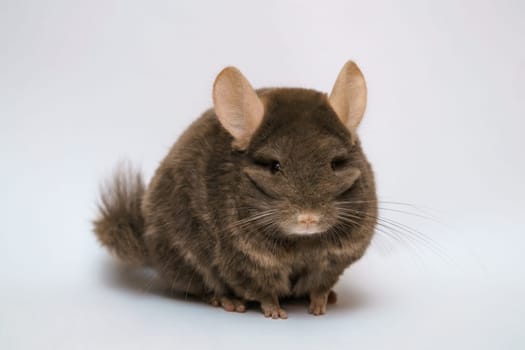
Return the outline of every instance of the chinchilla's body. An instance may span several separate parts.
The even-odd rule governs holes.
[[[199,296],[230,311],[245,311],[245,301],[260,301],[264,315],[275,318],[287,318],[286,312],[279,305],[280,297],[310,297],[310,312],[317,315],[324,313],[332,288],[345,268],[362,256],[371,240],[377,216],[376,198],[372,171],[362,151],[356,132],[366,104],[366,88],[361,74],[356,65],[349,61],[342,70],[330,96],[313,90],[297,89],[266,89],[255,92],[237,69],[228,67],[218,76],[214,86],[214,107],[193,123],[174,145],[145,189],[140,177],[121,172],[115,177],[113,185],[102,196],[101,214],[95,222],[95,230],[101,242],[127,262],[152,266],[173,290]]]

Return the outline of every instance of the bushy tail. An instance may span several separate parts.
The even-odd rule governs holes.
[[[98,218],[94,220],[94,231],[100,242],[118,257],[124,261],[134,265],[145,265],[147,262],[147,251],[145,245],[143,236],[144,232],[144,219],[141,212],[141,203],[145,190],[145,186],[141,174],[133,170],[128,166],[122,165],[118,167],[111,181],[102,188],[99,206],[99,213]]]

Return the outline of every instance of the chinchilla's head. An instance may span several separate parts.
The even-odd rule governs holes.
[[[239,186],[239,196],[242,200],[242,208],[246,209],[246,224],[260,225],[273,234],[298,235],[313,235],[331,231],[346,230],[354,225],[359,225],[368,206],[375,206],[375,197],[372,174],[357,138],[356,130],[364,114],[366,103],[366,87],[364,77],[355,63],[348,61],[340,72],[330,95],[307,89],[264,89],[256,92],[240,72],[234,67],[225,68],[216,79],[213,92],[215,112],[222,125],[232,136],[232,148],[239,153],[242,176]]]

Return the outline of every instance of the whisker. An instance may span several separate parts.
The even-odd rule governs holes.
[[[401,240],[406,244],[411,246],[416,243],[428,249],[441,258],[449,262],[450,262],[450,257],[438,243],[423,233],[397,221],[370,214],[357,210],[344,207],[338,209],[343,211],[345,216],[356,219],[366,217],[376,220],[377,224],[376,230],[392,237],[396,238],[397,241]]]
[[[395,221],[390,219],[381,218],[382,221],[397,228],[401,231],[405,232],[421,242],[421,243],[426,244],[428,248],[435,249],[435,252],[440,254],[447,255],[446,254],[442,247],[434,240],[421,232],[410,227],[406,225]]]
[[[339,201],[336,203],[345,204],[356,204],[371,203],[375,203],[379,205],[393,205],[397,206],[408,207],[425,214],[421,216],[424,218],[426,218],[437,221],[439,220],[428,212],[430,211],[422,208],[422,207],[409,203],[397,201],[370,200],[356,200],[354,201]],[[385,209],[392,209],[390,208],[382,207]],[[396,208],[394,210],[401,210]]]
[[[387,223],[385,224],[391,225],[416,237],[420,240],[424,241],[428,244],[433,246],[436,248],[442,249],[437,242],[432,239],[421,232],[406,225],[398,222],[394,220],[378,216],[376,216],[356,210],[348,208],[343,209],[353,212],[357,214],[361,214],[371,218],[376,219],[380,222]]]
[[[413,216],[429,220],[436,222],[440,222],[435,218],[427,215],[424,215],[408,211],[404,210],[397,209],[391,208],[382,207],[378,207],[379,210],[389,211],[392,212],[401,213],[407,215]]]
[[[381,233],[388,236],[393,237],[398,241],[405,244],[406,247],[411,250],[415,257],[418,261],[420,264],[424,264],[424,262],[417,248],[412,241],[404,239],[407,238],[397,233],[394,233],[385,229],[381,227],[376,227],[376,230]]]
[[[389,237],[388,236],[378,235],[374,235],[371,241],[371,246],[373,247],[377,247],[380,253],[385,255],[393,253],[394,249],[391,242]]]

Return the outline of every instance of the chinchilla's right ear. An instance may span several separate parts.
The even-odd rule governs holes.
[[[234,138],[233,147],[239,150],[245,150],[247,147],[253,134],[260,124],[264,115],[264,105],[248,81],[236,67],[227,67],[220,72],[215,81],[213,88],[213,100],[215,112],[221,124]]]

